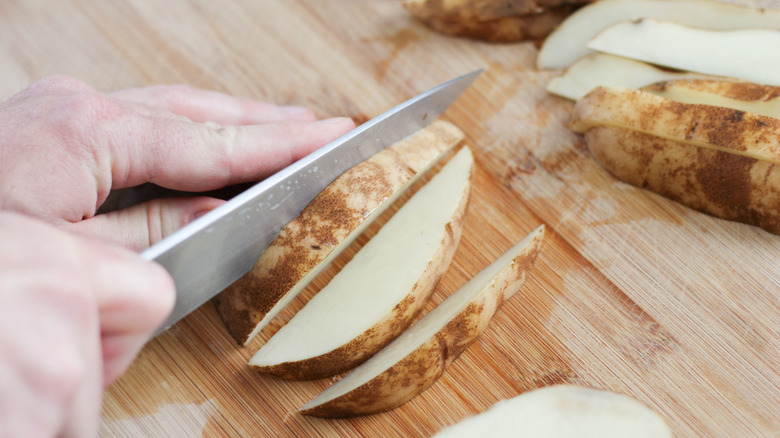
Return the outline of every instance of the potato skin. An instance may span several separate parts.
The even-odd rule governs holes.
[[[342,242],[347,243],[369,216],[374,217],[389,205],[388,199],[418,174],[426,169],[438,155],[443,155],[463,139],[463,132],[450,123],[438,120],[421,131],[377,154],[346,172],[325,189],[294,219],[285,227],[264,252],[251,270],[214,299],[215,306],[228,331],[239,344],[246,345],[263,322],[280,302],[290,298],[291,291],[315,269],[332,256]]]
[[[450,222],[445,225],[446,232],[438,248],[413,288],[403,300],[395,306],[391,312],[365,332],[346,344],[328,353],[301,361],[261,367],[254,364],[252,368],[262,373],[290,380],[310,380],[334,376],[346,372],[364,362],[397,337],[413,323],[415,318],[426,303],[437,285],[448,269],[459,243],[469,200],[470,188],[469,184],[454,213]],[[473,164],[469,174],[473,175]]]
[[[402,4],[410,13],[428,27],[442,34],[469,38],[498,43],[506,43],[542,40],[548,35],[581,4],[591,0],[543,0],[539,1],[483,0],[407,0]]]
[[[780,235],[780,172],[777,168],[780,156],[780,120],[722,107],[680,103],[639,91],[600,86],[578,102],[575,107],[571,123],[573,130],[584,133],[585,143],[597,162],[617,178],[638,187],[646,188],[701,212],[724,219],[757,226]]]
[[[643,88],[643,90],[649,90],[662,91],[668,88],[683,88],[728,98],[747,102],[756,101],[768,101],[780,98],[780,87],[757,84],[750,82],[726,79],[719,80],[707,79],[683,79],[679,80],[671,80],[649,85]]]
[[[497,310],[520,289],[538,257],[544,236],[544,230],[542,226],[524,248],[522,253],[512,261],[510,269],[505,269],[494,278],[490,285],[484,289],[440,330],[411,353],[374,378],[355,389],[332,400],[299,412],[306,415],[328,418],[341,418],[378,413],[398,407],[424,391],[437,381],[451,364],[473,343],[486,328]]]

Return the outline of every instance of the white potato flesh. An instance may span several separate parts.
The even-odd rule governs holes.
[[[594,52],[585,44],[607,27],[617,22],[650,18],[674,22],[684,25],[705,29],[719,29],[724,30],[757,28],[780,29],[780,10],[770,9],[759,9],[709,0],[600,0],[582,8],[571,15],[552,33],[547,37],[537,57],[537,67],[541,69],[564,69],[580,58]]]
[[[507,290],[506,284],[496,284],[496,278],[505,271],[512,268],[516,258],[529,251],[529,245],[538,244],[544,232],[544,226],[540,226],[486,267],[460,288],[370,359],[358,367],[303,406],[300,411],[305,411],[326,403],[352,391],[376,377],[415,352],[419,348],[443,330],[446,326],[472,303],[480,303],[486,294],[507,293],[499,302],[510,298],[517,290]],[[483,317],[493,317],[491,313]]]
[[[672,437],[671,431],[662,417],[645,405],[630,397],[612,392],[573,385],[560,384],[530,391],[510,399],[499,401],[484,412],[464,419],[459,422],[440,431],[433,438],[481,437],[501,438],[505,437],[550,438],[562,437],[571,438],[609,438],[613,437],[652,438]]]
[[[547,91],[553,94],[576,101],[598,86],[605,86],[614,85],[637,89],[658,82],[676,79],[699,78],[713,78],[713,76],[686,72],[680,72],[661,69],[643,62],[619,56],[600,53],[595,53],[581,58],[564,71],[561,75],[551,79],[547,86]]]
[[[588,43],[588,47],[594,50],[676,69],[740,79],[767,85],[780,85],[780,30],[768,29],[724,30],[707,30],[686,26],[671,22],[652,19],[643,19],[638,21],[619,22],[605,29]]]
[[[250,359],[250,365],[264,367],[303,360],[325,354],[348,343],[372,327],[390,312],[413,288],[442,241],[448,224],[464,196],[468,194],[473,158],[468,148],[463,148],[379,230],[323,289],[319,292]]]

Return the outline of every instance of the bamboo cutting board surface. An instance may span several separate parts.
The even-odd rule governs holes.
[[[0,3],[0,95],[4,99],[36,79],[55,73],[70,74],[103,91],[162,83],[183,83],[282,104],[308,105],[322,117],[348,115],[360,122],[444,81],[479,68],[486,71],[442,117],[461,127],[476,157],[477,170],[463,237],[451,268],[434,295],[429,308],[541,223],[548,226],[543,252],[523,289],[499,311],[480,340],[470,347],[435,385],[402,407],[386,413],[345,420],[325,420],[300,416],[295,410],[329,385],[331,381],[289,382],[258,375],[245,365],[254,350],[291,316],[284,312],[249,349],[238,348],[226,333],[209,303],[148,344],[127,373],[105,393],[101,436],[427,436],[502,399],[539,387],[566,382],[615,391],[637,398],[662,413],[678,436],[780,436],[780,277],[780,238],[755,228],[714,219],[613,179],[590,158],[580,139],[566,129],[571,103],[547,94],[543,88],[554,73],[533,69],[537,48],[532,44],[490,44],[437,35],[411,19],[396,0],[314,2],[301,0],[212,2],[195,0],[96,2],[84,0],[5,0]]]

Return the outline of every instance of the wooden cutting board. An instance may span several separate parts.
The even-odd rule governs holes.
[[[566,130],[571,103],[547,94],[543,88],[553,73],[533,69],[537,49],[531,44],[490,44],[437,35],[411,19],[396,0],[314,2],[301,0],[216,2],[197,0],[94,2],[86,0],[5,0],[0,3],[0,96],[6,98],[39,77],[56,73],[70,74],[103,91],[162,83],[182,83],[277,103],[308,105],[321,116],[349,115],[361,122],[443,81],[479,68],[487,70],[443,117],[463,129],[478,165],[467,223],[453,266],[436,291],[431,307],[539,224],[549,227],[542,255],[523,290],[501,309],[485,333],[434,386],[396,411],[343,421],[302,417],[295,410],[329,385],[331,381],[287,382],[254,373],[245,364],[259,343],[242,350],[229,338],[209,303],[147,345],[125,376],[107,390],[100,429],[102,436],[427,436],[502,399],[545,385],[568,382],[625,393],[660,411],[678,436],[780,436],[780,275],[780,238],[755,228],[714,219],[613,179],[590,158],[579,137]],[[257,341],[262,342],[292,315],[287,311]]]

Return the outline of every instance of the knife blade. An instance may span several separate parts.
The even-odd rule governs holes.
[[[344,172],[367,158],[423,128],[439,117],[470,85],[483,70],[477,70],[444,83],[409,100],[383,113],[246,190],[215,209],[183,227],[142,252],[141,257],[161,264],[173,278],[177,293],[174,310],[156,334],[162,332],[199,307],[249,271],[265,249],[287,223],[293,219],[315,198],[318,193]]]

